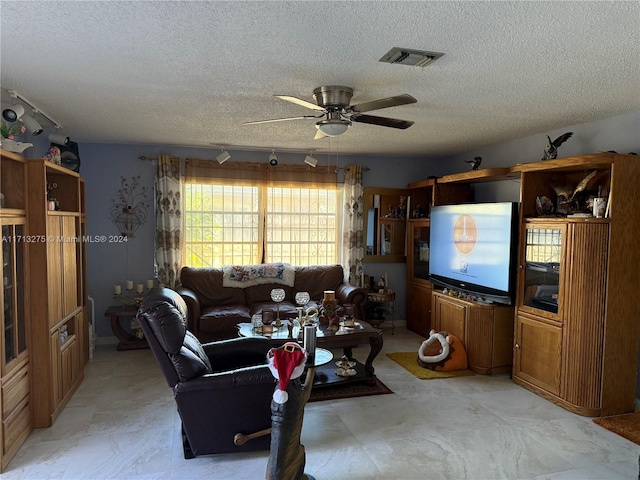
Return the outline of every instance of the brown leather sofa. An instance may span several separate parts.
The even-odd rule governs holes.
[[[354,317],[363,320],[363,313],[368,290],[345,283],[342,265],[338,265],[294,266],[295,273],[292,287],[278,283],[268,283],[240,288],[223,286],[223,268],[203,268],[183,267],[180,276],[181,286],[177,290],[187,303],[189,315],[188,320],[189,329],[202,341],[209,341],[235,337],[239,334],[236,326],[240,323],[250,323],[253,315],[259,313],[268,308],[276,310],[276,304],[271,299],[271,290],[275,288],[285,289],[285,300],[279,304],[280,319],[297,317],[295,298],[296,292],[309,292],[312,301],[305,308],[321,305],[325,290],[333,290],[339,305],[349,303],[354,305]]]
[[[168,384],[172,390],[182,422],[184,457],[189,458],[199,455],[260,450],[268,450],[270,445],[271,410],[270,406],[276,382],[267,364],[268,339],[264,338],[241,338],[202,344],[186,328],[186,304],[174,290],[158,288],[149,291],[138,310],[137,317],[143,332]]]

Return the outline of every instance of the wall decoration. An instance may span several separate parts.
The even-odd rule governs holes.
[[[145,223],[149,205],[146,201],[146,187],[139,185],[140,175],[133,177],[129,182],[125,177],[121,177],[121,183],[122,187],[118,190],[118,196],[112,200],[111,215],[112,220],[116,225],[121,235],[128,238],[133,238],[137,229]]]

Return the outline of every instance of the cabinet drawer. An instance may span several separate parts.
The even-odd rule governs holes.
[[[2,410],[3,418],[7,418],[23,399],[29,395],[29,380],[28,369],[26,368],[20,372],[5,385],[2,388]]]
[[[3,423],[3,454],[10,450],[14,445],[14,444],[25,430],[29,429],[30,423],[30,406],[27,398],[25,398],[18,408],[15,414],[5,421]]]

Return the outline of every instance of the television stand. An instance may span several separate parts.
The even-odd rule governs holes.
[[[468,368],[475,373],[491,375],[511,373],[513,356],[514,314],[514,307],[500,304],[490,304],[451,297],[439,291],[432,291],[432,312],[434,329],[438,331],[445,331],[457,337],[465,347],[468,360]]]

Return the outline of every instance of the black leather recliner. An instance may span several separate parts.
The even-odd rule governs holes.
[[[270,445],[271,410],[270,405],[276,382],[268,367],[266,357],[269,346],[266,338],[241,338],[201,344],[193,334],[187,330],[187,307],[181,296],[171,289],[155,288],[146,295],[137,313],[137,318],[152,351],[159,364],[168,384],[172,389],[181,419],[184,453],[185,459],[200,455],[260,450],[268,450]]]

